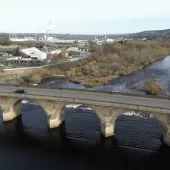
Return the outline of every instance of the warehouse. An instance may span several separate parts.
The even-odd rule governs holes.
[[[25,58],[33,60],[44,61],[46,58],[47,60],[47,54],[44,52],[43,52],[38,49],[34,47],[30,48],[22,49],[20,51],[20,55],[21,55],[23,60]]]

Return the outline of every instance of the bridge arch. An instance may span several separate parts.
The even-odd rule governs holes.
[[[31,96],[30,99],[41,106],[44,111],[46,112],[48,119],[49,124],[49,128],[53,128],[57,127],[64,121],[65,117],[66,116],[62,113],[64,109],[67,104],[77,104],[81,103],[88,106],[89,107],[97,114],[100,120],[101,124],[101,133],[106,137],[108,137],[114,135],[115,131],[114,132],[115,126],[115,121],[119,115],[131,111],[141,110],[150,112],[157,116],[157,118],[161,121],[165,128],[164,136],[164,140],[169,146],[170,144],[170,115],[166,110],[156,109],[155,110],[145,107],[147,108],[137,106],[125,105],[121,105],[109,103],[91,102],[84,100],[61,99],[57,98],[42,97]],[[3,96],[3,94],[0,98],[0,104],[3,111],[3,120],[5,121],[9,121],[15,118],[19,115],[21,114],[21,101],[28,98],[29,100],[29,97],[20,95],[10,96]]]
[[[152,116],[159,121],[162,126],[163,130],[162,132],[163,136],[162,135],[165,145],[166,143],[169,147],[170,145],[170,114],[162,113],[157,113],[149,112],[145,112],[148,114],[151,116]],[[130,112],[130,114],[134,114],[138,111],[139,111],[141,110],[137,110],[133,111],[129,111],[131,112],[125,111],[124,113],[120,114],[117,115],[115,119],[115,123],[113,123],[116,124],[116,121],[119,117],[120,116],[123,114],[127,114],[127,116]],[[114,130],[116,129],[116,126],[114,124]]]
[[[170,114],[161,113],[161,114],[156,113],[158,114],[153,114],[155,118],[157,118],[161,123],[163,127],[163,133],[164,143],[170,146]]]
[[[49,100],[31,99],[31,101],[36,103],[43,109],[47,116],[48,120],[48,124],[49,128],[55,128],[59,126],[65,119],[64,109],[65,109],[67,105],[72,104],[80,104],[82,103],[72,102],[68,103],[56,101]],[[3,120],[5,121],[9,121],[14,119],[21,114],[21,104],[22,100],[26,99],[30,99],[25,97],[26,98],[17,99],[19,98],[13,98],[13,100],[11,100],[12,98],[7,99],[9,100],[5,100],[5,104],[3,103],[0,104],[3,106],[4,113],[3,111]],[[105,123],[103,123],[105,118],[106,117],[102,117],[101,112],[98,111],[102,109],[99,109],[93,106],[94,105],[82,104],[86,107],[88,107],[92,109],[100,120],[101,132],[105,137],[107,137],[104,130],[103,129],[105,128]],[[103,134],[102,131],[104,132]]]
[[[101,133],[101,118],[95,112],[92,108],[87,105],[89,104],[77,104],[73,103],[68,105],[66,105],[63,113],[65,117],[65,127],[68,132],[69,132],[70,125],[71,125],[75,126],[70,129],[81,128],[76,130],[84,134],[91,132],[97,132],[97,134]],[[89,132],[87,130],[88,128]]]
[[[48,124],[49,128],[53,128],[57,127],[61,124],[64,119],[64,114],[62,114],[65,104],[65,103],[53,101],[47,100],[31,99],[31,101],[36,103],[37,104],[43,109],[47,116],[48,120]],[[3,120],[5,121],[9,121],[14,119],[21,114],[21,106],[22,100],[26,99],[30,99],[28,98],[20,98],[22,99],[14,98],[8,98],[10,99],[4,98],[4,100],[0,101],[0,104],[3,111]]]

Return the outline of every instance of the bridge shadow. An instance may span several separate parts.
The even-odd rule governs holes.
[[[115,142],[119,153],[123,163],[123,166],[127,168],[130,167],[130,169],[139,169],[146,168],[145,166],[147,165],[147,168],[155,168],[160,167],[160,159],[164,148],[163,133],[164,128],[162,124],[159,120],[154,117],[151,117],[150,114],[142,113],[137,111],[135,115],[122,115],[117,118],[115,125]]]
[[[3,127],[3,131],[1,127],[2,133],[2,143],[4,143],[7,145],[14,146],[14,147],[23,145],[32,148],[30,147],[35,147],[48,148],[49,146],[49,140],[52,140],[49,136],[53,131],[54,130],[49,130],[48,120],[47,115],[40,105],[30,100],[25,99],[16,103],[21,102],[21,115],[11,121],[6,122],[2,122],[0,125],[4,126]],[[59,138],[54,138],[52,139],[56,139],[55,144],[56,145],[58,145]],[[60,136],[56,134],[58,133],[59,134],[59,129],[61,128],[57,128],[57,133],[54,134],[56,135],[54,136]],[[2,112],[1,115],[2,117]]]
[[[59,148],[63,145],[66,146],[62,148],[70,149],[85,150],[88,148],[92,148],[101,147],[101,142],[102,138],[100,132],[101,131],[100,120],[98,116],[91,109],[86,106],[80,105],[75,107],[75,105],[69,106],[65,106],[62,113],[65,117],[65,121],[58,127],[53,129],[49,129],[48,118],[46,113],[40,105],[31,100],[24,99],[21,101],[18,101],[14,104],[18,105],[21,102],[21,115],[11,121],[4,123],[4,132],[6,141],[13,145],[20,143],[24,143],[31,147],[35,145],[37,147],[44,146],[51,149],[55,149]]]
[[[78,104],[80,105],[67,105],[65,108],[65,110],[64,115],[65,113],[64,129],[65,143],[66,141],[68,148],[70,145],[70,148],[78,148],[82,150],[84,149],[91,148],[101,147],[101,132],[100,134],[101,128],[100,120],[99,118],[92,109],[84,105]]]

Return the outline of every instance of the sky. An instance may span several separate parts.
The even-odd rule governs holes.
[[[170,28],[170,0],[82,0],[25,0],[0,0],[0,32],[4,32],[23,33],[28,32],[41,33],[45,31],[50,20],[53,25],[57,26],[50,31],[53,33],[61,33],[84,34],[105,34],[128,33],[138,32],[140,31],[149,30],[166,29]]]

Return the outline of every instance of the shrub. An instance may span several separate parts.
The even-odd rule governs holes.
[[[160,95],[162,91],[163,92],[164,91],[163,87],[161,87],[163,86],[157,83],[156,84],[156,80],[148,80],[146,81],[145,81],[144,85],[144,89],[147,94],[154,95]]]

